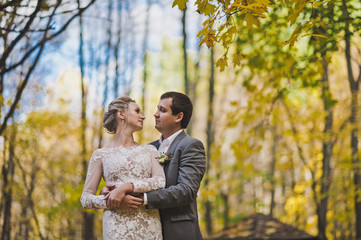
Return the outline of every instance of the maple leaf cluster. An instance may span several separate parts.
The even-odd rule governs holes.
[[[231,45],[240,33],[241,28],[246,27],[250,30],[255,27],[260,27],[261,23],[260,19],[267,17],[269,9],[273,7],[275,3],[268,0],[218,0],[214,1],[208,0],[196,0],[195,4],[197,8],[197,12],[207,17],[207,18],[203,23],[203,27],[197,35],[201,40],[200,45],[205,44],[208,48],[212,47],[217,43],[222,45],[225,50],[224,55],[217,61],[216,65],[222,72],[228,65],[228,58],[227,56]],[[314,7],[318,7],[328,1],[304,0],[282,0],[283,3],[289,5],[291,10],[287,21],[291,24],[289,25],[295,24],[296,20],[308,3]],[[311,18],[307,22],[298,25],[291,36],[284,44],[292,47],[297,40],[301,37],[308,36],[309,34],[302,35],[303,32],[306,32],[319,20]],[[234,51],[232,59],[234,67],[241,65],[241,58],[242,54]],[[185,9],[186,3],[190,0],[173,0],[173,7],[178,6],[179,10]]]

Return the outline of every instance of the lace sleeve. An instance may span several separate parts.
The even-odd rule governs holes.
[[[158,153],[155,147],[151,146],[148,147],[150,147],[151,159],[151,165],[152,169],[150,178],[134,181],[132,182],[134,186],[134,192],[146,192],[159,189],[165,187],[165,176],[163,168],[160,164],[158,160]]]
[[[92,156],[89,162],[88,170],[86,179],[82,194],[80,201],[84,209],[85,208],[92,208],[103,209],[107,208],[106,204],[106,200],[103,200],[104,196],[102,195],[95,195],[101,179],[102,175],[102,164],[101,157],[99,153],[95,151]]]

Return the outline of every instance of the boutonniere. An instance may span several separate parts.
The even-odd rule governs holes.
[[[158,156],[159,162],[160,164],[164,166],[165,165],[173,158],[173,153],[161,153],[159,157]]]

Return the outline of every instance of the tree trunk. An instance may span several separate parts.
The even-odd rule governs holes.
[[[185,94],[188,95],[189,95],[189,88],[188,69],[188,65],[187,46],[187,42],[186,23],[186,18],[187,8],[186,6],[182,12],[182,28],[183,42],[182,47],[183,45],[183,51],[184,69],[184,78]]]
[[[127,82],[128,84],[127,78],[127,74],[130,62],[129,57],[129,53],[130,49],[128,37],[131,32],[130,25],[131,25],[129,21],[130,21],[131,17],[129,4],[129,0],[125,0],[122,2],[124,2],[125,16],[124,27],[124,31],[128,34],[124,34],[123,45],[124,45],[123,50],[123,59],[125,59],[123,69],[121,76],[121,82],[122,92],[121,90],[122,95],[127,94]]]
[[[223,220],[224,224],[223,229],[228,229],[229,225],[229,212],[230,208],[229,203],[229,195],[225,193],[222,192],[221,195],[221,197],[223,201],[224,205]]]
[[[107,33],[108,34],[107,45],[106,55],[105,64],[106,68],[104,84],[103,100],[102,104],[101,115],[100,113],[101,118],[101,120],[105,110],[108,97],[108,93],[109,75],[110,68],[109,66],[110,58],[110,54],[112,46],[111,42],[112,36],[112,22],[111,18],[112,8],[112,0],[109,0],[108,5],[108,15],[109,17]],[[98,131],[99,137],[98,148],[101,148],[102,144],[103,134],[103,129],[102,125],[100,125]]]
[[[149,28],[149,23],[150,13],[151,1],[147,0],[146,16],[145,21],[144,37],[143,42],[143,67],[144,65],[143,72],[143,81],[141,101],[143,114],[145,114],[146,106],[146,102],[145,100],[147,96],[147,88],[148,68],[147,70],[148,65],[147,58],[148,58],[147,51],[147,47]],[[143,141],[143,131],[139,131],[139,142],[142,143]]]
[[[2,171],[1,173],[2,181],[0,185],[1,189],[0,202],[0,223],[3,215],[3,214],[5,199],[5,193],[7,188],[5,188],[5,180],[7,177],[8,172],[6,166],[6,161],[5,161],[7,154],[7,148],[6,146],[7,142],[7,138],[5,135],[3,138],[2,153],[3,165],[1,169]]]
[[[282,103],[286,111],[286,113],[289,119],[291,127],[291,130],[293,134],[297,149],[297,152],[299,157],[303,164],[309,171],[311,175],[311,187],[315,204],[316,204],[316,208],[319,208],[319,201],[317,188],[316,173],[308,163],[308,159],[306,158],[300,143],[298,136],[298,132],[296,128],[295,123],[293,122],[291,114],[289,109],[286,104],[282,101],[281,103]],[[293,190],[296,184],[296,180],[294,179],[294,175],[293,173],[292,180],[292,185],[291,189]],[[296,213],[296,225],[297,225],[299,217],[299,213]],[[294,163],[291,159],[292,167],[293,171],[295,171]],[[310,131],[313,132],[313,129]]]
[[[206,188],[208,187],[209,179],[209,173],[211,164],[211,147],[213,143],[214,139],[213,122],[213,110],[214,88],[214,52],[213,48],[211,48],[210,55],[210,65],[211,69],[209,81],[209,96],[208,103],[207,126],[207,160],[205,178],[204,183]],[[207,197],[206,204],[205,217],[206,221],[206,225],[207,235],[211,235],[213,231],[212,224],[212,219],[211,214],[212,206],[210,201]]]
[[[272,129],[273,135],[273,139],[271,153],[272,159],[270,169],[271,188],[271,195],[270,212],[269,214],[272,218],[275,205],[275,186],[276,188],[275,179],[275,169],[277,160],[276,153],[278,141],[279,138],[277,132],[276,126],[275,125]]]
[[[352,155],[351,157],[353,165],[354,173],[355,197],[354,196],[355,211],[355,215],[356,219],[355,223],[356,235],[356,239],[361,240],[361,197],[359,193],[361,189],[361,175],[360,160],[358,146],[358,110],[359,112],[358,99],[359,85],[361,81],[361,66],[359,66],[360,71],[359,76],[356,80],[353,75],[352,63],[351,48],[351,38],[352,34],[350,30],[350,21],[351,19],[347,7],[346,0],[342,0],[343,4],[342,9],[344,17],[346,18],[344,31],[345,31],[344,39],[345,41],[345,55],[347,64],[348,78],[350,88],[351,96],[351,108],[350,123],[352,127],[351,130],[351,145]]]
[[[120,76],[119,69],[119,59],[121,44],[122,17],[122,1],[116,1],[117,5],[118,3],[117,13],[118,21],[116,25],[118,29],[116,36],[117,38],[117,42],[116,44],[114,53],[115,57],[115,69],[114,88],[114,98],[117,98],[118,96],[119,84],[119,74]]]
[[[326,111],[325,122],[323,144],[322,174],[321,177],[320,203],[316,205],[319,206],[317,210],[318,218],[318,237],[322,240],[327,239],[326,235],[327,219],[326,215],[328,210],[328,193],[330,185],[331,173],[330,164],[332,157],[333,144],[332,140],[333,130],[332,132],[333,122],[333,111],[332,96],[329,88],[328,67],[328,63],[323,55],[322,61],[323,65],[322,86],[322,97],[325,113]]]
[[[129,36],[129,40],[127,50],[127,60],[128,64],[127,66],[129,78],[126,82],[125,87],[125,95],[130,95],[131,93],[131,84],[133,80],[134,71],[135,65],[134,63],[136,58],[136,51],[135,36],[135,29],[134,27],[135,23],[135,19],[131,13],[132,11],[129,0],[126,0],[126,8],[128,12],[128,16],[127,18],[129,21],[128,26],[128,30],[127,32]]]
[[[87,157],[86,152],[87,154],[86,143],[86,127],[87,123],[86,118],[86,98],[87,96],[85,88],[84,79],[84,65],[83,42],[84,44],[83,37],[83,25],[82,16],[80,13],[79,18],[79,26],[80,30],[79,35],[79,64],[81,73],[80,77],[81,83],[81,145],[82,149],[81,153],[82,167],[83,167],[82,172],[82,179],[84,183],[86,177],[87,171]],[[95,239],[94,232],[94,214],[87,211],[83,210],[83,223],[82,230],[83,228],[82,238],[85,240],[91,240]],[[77,1],[80,10],[80,0]]]
[[[357,120],[358,110],[358,89],[352,91],[351,109],[351,113],[350,122],[352,126],[351,135],[352,160],[354,167],[354,183],[356,191],[355,194],[355,200],[356,229],[356,239],[361,240],[361,197],[359,192],[361,188],[361,180],[360,161],[358,147],[358,130],[357,126],[358,122]]]
[[[30,176],[30,182],[28,185],[27,180],[26,172],[21,165],[19,159],[16,159],[19,167],[22,173],[23,182],[24,188],[26,192],[26,197],[22,201],[22,215],[19,226],[18,239],[29,239],[29,233],[34,231],[31,221],[32,217],[37,228],[39,234],[39,238],[43,240],[45,239],[41,231],[41,229],[35,209],[34,202],[32,198],[35,187],[36,179],[37,174],[39,170],[39,164],[36,156],[33,156],[32,161],[32,170]],[[39,149],[36,141],[34,149],[36,153]]]
[[[16,126],[13,126],[9,142],[9,151],[8,162],[4,161],[4,164],[2,168],[3,182],[3,195],[4,203],[3,205],[4,209],[4,213],[2,229],[1,240],[8,240],[12,239],[11,236],[11,226],[12,228],[11,220],[11,216],[12,212],[11,211],[13,199],[13,184],[15,165],[15,144],[16,130]]]
[[[197,60],[195,64],[194,77],[195,78],[188,82],[191,85],[189,91],[189,96],[192,102],[194,107],[196,106],[197,102],[197,88],[200,77],[200,71],[201,49],[199,45],[200,40],[199,42],[198,40],[197,49]],[[193,124],[195,120],[195,117],[191,118],[191,119],[187,128],[187,133],[192,136]],[[202,19],[203,18],[199,17],[199,24],[201,27],[202,20]]]

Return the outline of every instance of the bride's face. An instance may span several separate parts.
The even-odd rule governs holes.
[[[131,102],[130,104],[129,102],[128,108],[125,115],[125,120],[127,127],[135,128],[133,129],[136,131],[137,131],[141,130],[143,126],[143,122],[145,118],[138,104]]]

